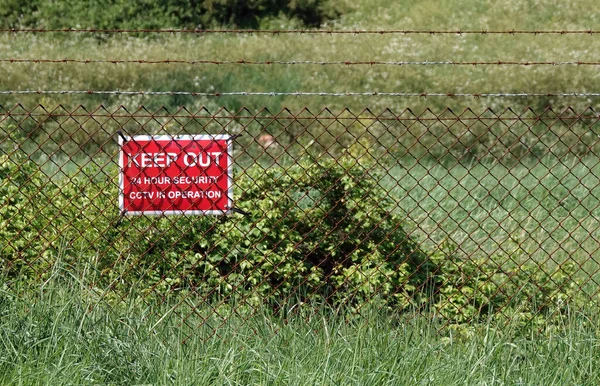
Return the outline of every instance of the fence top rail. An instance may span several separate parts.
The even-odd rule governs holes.
[[[392,29],[370,30],[352,29],[354,30],[298,29],[266,30],[262,29],[113,29],[89,28],[1,28],[0,33],[81,33],[104,34],[125,34],[134,33],[157,34],[194,34],[198,35],[209,34],[255,34],[278,35],[285,34],[316,35],[377,35],[396,34],[405,35],[414,34],[435,36],[436,35],[550,35],[595,35],[600,34],[600,30],[590,29],[584,29],[570,30],[566,29],[546,30],[518,30],[514,29],[496,30],[482,29],[478,30],[460,29],[439,30],[427,29]]]

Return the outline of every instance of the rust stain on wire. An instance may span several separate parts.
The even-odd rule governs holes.
[[[79,94],[96,95],[117,95],[130,96],[137,95],[148,96],[181,95],[197,97],[256,96],[280,97],[284,96],[307,97],[402,97],[406,98],[417,97],[425,98],[432,97],[445,97],[449,98],[468,97],[480,98],[497,97],[508,98],[519,97],[600,97],[600,92],[501,92],[479,93],[449,92],[388,92],[374,91],[356,92],[352,91],[344,92],[324,92],[282,91],[241,91],[219,92],[187,91],[149,91],[145,90],[135,91],[107,90],[0,90],[0,95],[75,95]]]
[[[84,64],[157,64],[222,65],[306,65],[329,66],[437,66],[547,66],[564,66],[568,65],[579,66],[596,66],[600,65],[600,61],[507,61],[503,60],[493,61],[354,61],[350,60],[330,61],[292,60],[257,60],[259,61],[240,59],[241,60],[183,59],[162,59],[158,60],[146,59],[75,59],[71,58],[57,59],[6,58],[0,59],[0,63],[40,63],[65,64],[69,63]]]
[[[386,30],[335,30],[313,29],[270,30],[258,29],[109,29],[87,28],[56,28],[52,29],[36,28],[1,28],[0,32],[5,33],[81,33],[104,34],[126,34],[130,33],[145,34],[194,34],[198,35],[207,34],[256,34],[279,35],[285,34],[314,35],[377,35],[396,34],[405,35],[414,34],[434,36],[439,35],[540,35],[595,35],[600,33],[600,30],[589,29],[585,30],[492,30],[485,29],[477,30],[463,30],[459,29],[447,30],[390,29]]]

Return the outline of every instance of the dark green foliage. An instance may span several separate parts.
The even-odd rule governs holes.
[[[42,2],[39,0],[0,0],[0,20],[2,20],[2,28],[36,25],[37,20],[37,14],[38,8]]]
[[[37,166],[21,157],[10,158],[6,156],[0,156],[0,256],[1,262],[0,273],[8,273],[15,277],[34,275],[34,266],[43,271],[48,268],[39,265],[43,258],[49,254],[43,243],[44,227],[48,225],[48,221],[35,215],[40,211],[40,205],[48,204],[49,200],[46,195],[52,195],[54,191],[54,185],[45,183],[37,170]]]
[[[204,0],[199,2],[189,1],[184,2],[198,3],[195,14],[200,16],[203,25],[228,25],[252,27],[259,27],[260,21],[272,17],[284,16],[288,18],[296,18],[306,25],[316,27],[326,21],[339,17],[339,11],[329,2],[325,0]]]
[[[229,253],[232,261],[239,264],[241,277],[254,276],[253,280],[244,284],[245,288],[259,292],[260,296],[287,298],[299,289],[301,293],[338,302],[362,303],[376,300],[383,301],[390,306],[405,308],[415,299],[415,293],[426,285],[428,275],[425,255],[405,232],[401,218],[391,212],[391,202],[384,189],[377,185],[377,178],[352,159],[341,158],[335,161],[303,162],[287,168],[251,168],[240,182],[240,208],[249,212],[250,216],[226,222],[219,230],[214,248],[219,251],[218,255]],[[259,288],[251,288],[255,282]]]
[[[116,0],[101,2],[86,0],[45,1],[37,0],[0,0],[0,16],[4,21],[4,27],[69,28],[126,29],[142,29],[183,28],[190,29],[220,26],[243,27],[258,27],[262,20],[281,16],[296,19],[308,26],[319,26],[324,22],[338,16],[339,12],[326,0],[144,0],[140,1]]]

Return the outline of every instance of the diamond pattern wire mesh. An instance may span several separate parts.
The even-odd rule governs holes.
[[[3,287],[16,292],[40,286],[59,269],[73,273],[97,300],[118,307],[131,299],[177,315],[189,334],[207,330],[212,334],[233,315],[244,320],[265,307],[281,315],[304,303],[328,304],[357,313],[369,306],[406,313],[436,315],[443,325],[470,323],[489,317],[547,323],[567,308],[598,306],[600,274],[599,254],[600,170],[598,126],[600,115],[590,108],[584,111],[563,110],[443,111],[318,111],[210,111],[126,109],[46,108],[40,105],[30,110],[20,105],[0,110],[0,250]],[[233,136],[233,204],[238,211],[219,216],[121,216],[118,207],[118,131],[131,135],[227,134]]]

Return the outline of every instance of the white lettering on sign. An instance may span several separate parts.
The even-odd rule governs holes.
[[[218,164],[221,156],[223,152],[210,152],[197,154],[197,153],[188,152],[184,155],[183,162],[185,166],[193,166],[208,167],[211,163],[213,161]]]
[[[136,153],[131,155],[128,166],[131,166],[132,162],[135,166],[143,168],[154,167],[162,168],[169,167],[171,163],[176,161],[178,157],[178,153],[168,153],[161,152],[157,153]]]
[[[154,197],[154,193],[156,192],[137,191],[132,191],[134,192],[130,192],[129,197],[131,199],[144,199],[144,198],[148,199],[152,199]]]
[[[173,162],[177,161],[179,155],[176,153],[166,153],[162,152],[156,153],[147,153],[144,152],[132,154],[129,160],[128,166],[134,165],[140,168],[168,168]],[[223,153],[221,152],[208,152],[200,153],[186,152],[183,157],[183,164],[187,167],[195,166],[206,167],[210,166],[212,162],[218,164]]]
[[[197,176],[193,177],[189,176],[182,176],[180,177],[174,177],[172,181],[173,184],[178,185],[202,184],[217,183],[218,179],[217,177],[207,176]]]
[[[216,184],[218,181],[218,177],[210,176],[176,176],[172,178],[168,176],[161,176],[159,177],[133,177],[130,181],[130,183],[137,186],[142,185],[168,185],[172,184],[177,185],[197,185]]]
[[[120,186],[119,206],[123,214],[143,214],[170,215],[189,214],[193,215],[206,214],[229,214],[232,206],[232,144],[228,135],[181,135],[175,136],[165,135],[119,137],[121,149],[119,157],[120,175],[119,188]]]
[[[222,191],[169,191],[166,196],[170,199],[176,199],[180,198],[187,199],[198,199],[206,197],[210,199],[218,199],[222,197]]]

